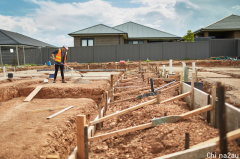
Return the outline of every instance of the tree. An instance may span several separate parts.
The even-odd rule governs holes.
[[[191,30],[188,30],[187,33],[187,35],[183,36],[183,40],[187,42],[194,42],[194,33],[191,32]]]

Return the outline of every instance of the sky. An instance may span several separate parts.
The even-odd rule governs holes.
[[[240,0],[0,0],[0,29],[16,32],[42,41],[56,46],[60,46],[64,45],[73,46],[73,38],[67,34],[89,27],[99,24],[104,24],[112,27],[126,22],[131,21],[182,37],[190,30],[194,31],[211,24],[232,14],[240,15]]]

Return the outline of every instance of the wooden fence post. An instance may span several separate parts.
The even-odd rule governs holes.
[[[197,82],[198,81],[197,76],[197,69],[195,69],[195,82]]]
[[[180,79],[180,83],[179,94],[182,94],[183,82],[183,71],[181,71]]]
[[[77,159],[84,159],[88,158],[88,126],[86,124],[86,116],[84,115],[78,115],[76,119],[77,125]]]
[[[157,92],[157,104],[160,104],[160,95],[158,89]],[[157,89],[159,86],[158,79],[157,81],[156,79],[157,85]]]
[[[213,86],[211,93],[212,98],[211,103],[212,107],[213,105],[213,110],[211,110],[211,118],[210,122],[211,120],[211,125],[214,127],[216,127],[216,86]]]
[[[225,89],[223,85],[219,83],[217,92],[218,96],[218,108],[219,114],[218,112],[219,116],[218,115],[219,119],[219,127],[220,143],[219,141],[220,145],[220,154],[225,155],[229,154],[228,153],[227,146],[226,127],[226,116],[225,99]]]
[[[139,59],[139,71],[141,71],[141,61]]]
[[[194,81],[195,73],[192,73],[191,86],[191,93],[190,98],[191,96],[191,101],[190,110],[191,110],[195,109],[193,108],[194,104]]]
[[[113,74],[111,74],[111,78],[110,91],[110,101],[113,102],[114,101],[113,97],[114,99],[113,94]]]

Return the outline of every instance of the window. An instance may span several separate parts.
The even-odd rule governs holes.
[[[128,41],[128,44],[140,44],[144,43],[144,41]]]
[[[90,38],[86,39],[81,39],[81,46],[94,46],[94,39],[93,38]]]

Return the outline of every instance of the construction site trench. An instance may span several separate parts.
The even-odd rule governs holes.
[[[153,68],[157,66],[165,65],[168,73],[169,61],[158,61],[149,63],[144,62],[140,65],[143,73],[139,73],[139,62],[134,62],[123,65],[111,63],[95,64],[90,64],[90,68],[87,64],[78,64],[74,63],[68,64],[76,69],[116,69],[115,72],[108,72],[106,78],[101,75],[92,78],[92,74],[84,71],[80,72],[85,76],[81,79],[78,73],[72,77],[70,72],[66,72],[66,76],[67,84],[62,84],[59,73],[56,84],[52,83],[53,79],[48,79],[48,83],[43,83],[43,80],[47,78],[51,72],[45,71],[28,74],[28,72],[44,69],[53,69],[53,67],[37,66],[32,68],[17,70],[18,73],[25,72],[20,75],[12,79],[1,79],[0,84],[0,128],[1,139],[0,148],[0,159],[17,158],[21,159],[30,158],[48,158],[49,155],[57,155],[63,159],[68,159],[73,152],[77,144],[77,138],[76,115],[86,115],[86,121],[89,126],[91,121],[94,121],[99,112],[99,105],[103,106],[106,102],[106,92],[110,93],[111,82],[110,75],[113,74],[113,83],[115,84],[119,80],[135,79],[128,82],[120,82],[115,88],[114,94],[124,94],[114,97],[114,101],[119,101],[151,92],[150,88],[131,93],[123,93],[132,90],[150,86],[149,78],[157,78]],[[219,136],[219,130],[215,128],[201,115],[197,115],[179,121],[175,123],[165,123],[157,126],[120,135],[113,136],[88,142],[88,158],[154,158],[185,150],[185,132],[190,134],[189,147],[193,146],[200,143]],[[180,115],[189,111],[189,104],[183,98],[161,104],[153,103],[121,115],[116,116],[104,121],[102,127],[97,129],[95,133],[92,137],[148,123],[157,118],[174,115]],[[238,83],[240,75],[239,72],[240,62],[222,61],[217,61],[195,61],[198,72],[198,82],[203,82],[203,91],[210,94],[212,89],[219,81],[225,83],[226,93],[226,101],[237,108],[240,108],[240,86]],[[150,96],[140,99],[135,98],[131,100],[109,105],[104,117],[149,101],[155,99],[157,96]],[[170,89],[160,94],[160,102],[175,97],[179,95],[179,87],[170,88],[180,82],[176,82],[163,89]],[[228,143],[228,151],[234,154],[240,154],[240,147],[235,140]],[[49,109],[55,107],[65,107],[72,106],[74,107],[50,119],[45,119],[62,109]],[[25,98],[38,86],[42,87],[30,102],[24,102]],[[181,61],[173,61],[173,73],[182,71]],[[154,82],[154,88],[166,85],[168,81],[163,81],[159,80]],[[219,146],[217,146],[212,153],[220,154]],[[46,108],[46,111],[32,112],[27,112],[33,110],[41,110]],[[186,66],[191,66],[192,61],[186,61]],[[189,81],[191,81],[191,68],[189,70]],[[128,69],[124,72],[116,72],[120,69]],[[141,75],[144,74],[144,82]]]

